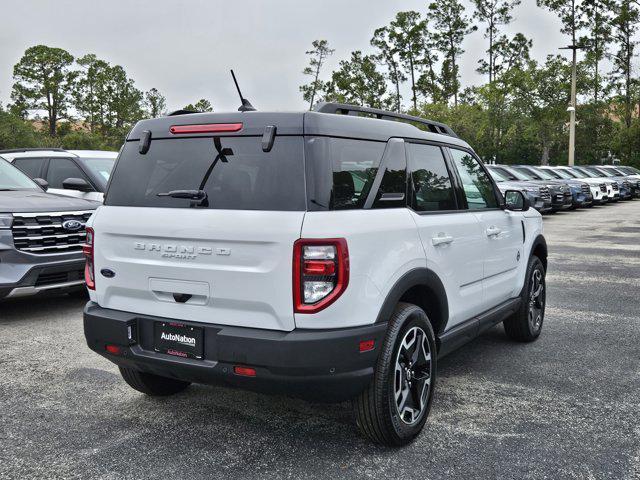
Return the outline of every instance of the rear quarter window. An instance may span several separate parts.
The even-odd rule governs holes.
[[[329,137],[308,137],[306,141],[306,152],[308,179],[309,210],[335,210],[358,209],[363,207],[374,180],[386,146],[386,142],[380,142]]]
[[[115,167],[105,201],[106,205],[123,206],[177,208],[189,208],[191,200],[157,196],[173,190],[203,190],[207,193],[209,209],[299,211],[305,210],[305,181],[302,137],[277,137],[271,151],[263,153],[260,137],[220,137],[220,147],[224,154],[220,156],[212,137],[161,139],[153,140],[147,154],[139,154],[137,141],[127,142]]]

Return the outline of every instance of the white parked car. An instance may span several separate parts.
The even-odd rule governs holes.
[[[438,359],[502,321],[508,338],[529,343],[540,336],[544,317],[547,252],[541,217],[521,191],[507,190],[504,197],[471,147],[444,124],[390,112],[340,104],[323,104],[314,112],[285,113],[251,112],[186,114],[140,121],[128,136],[111,179],[104,205],[88,220],[86,278],[91,300],[84,311],[84,329],[88,347],[118,365],[123,377],[132,388],[149,395],[168,395],[186,389],[190,383],[228,383],[242,388],[299,395],[325,401],[353,399],[356,422],[362,433],[375,442],[394,446],[406,444],[420,433],[428,417],[436,381]],[[401,120],[422,124],[426,132]]]
[[[0,156],[10,162],[33,179],[41,179],[37,181],[41,186],[46,187],[49,193],[59,194],[89,200],[102,202],[108,181],[118,153],[108,151],[49,149],[15,149],[0,151]]]

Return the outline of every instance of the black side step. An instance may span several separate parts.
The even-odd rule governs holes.
[[[442,333],[439,337],[439,342],[440,346],[437,357],[441,358],[457,349],[504,320],[516,312],[520,305],[521,299],[519,297],[509,300],[497,306]]]

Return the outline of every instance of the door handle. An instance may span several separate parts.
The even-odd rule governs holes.
[[[441,234],[437,236],[432,238],[432,244],[435,246],[450,244],[455,240],[452,236]]]
[[[486,235],[489,236],[496,236],[503,232],[502,231],[500,228],[494,226],[491,226],[486,229]]]

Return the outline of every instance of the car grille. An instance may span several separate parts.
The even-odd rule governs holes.
[[[88,210],[79,212],[67,212],[14,214],[12,230],[15,247],[19,250],[35,254],[67,253],[81,250],[85,239],[85,224],[93,212]],[[81,228],[76,231],[69,231],[61,225],[68,220],[75,220],[81,223]]]
[[[544,187],[540,187],[539,191],[540,197],[544,200],[550,200],[551,198],[551,196],[548,188],[543,186]]]
[[[581,186],[581,190],[583,194],[587,196],[591,194],[591,192],[590,188],[588,184],[582,184]]]
[[[599,185],[600,190],[601,192],[605,192],[607,191],[606,186],[607,185],[603,183]]]
[[[84,271],[80,269],[80,270],[69,271],[65,272],[47,273],[40,274],[37,278],[35,285],[36,287],[59,284],[80,280],[84,279]]]

